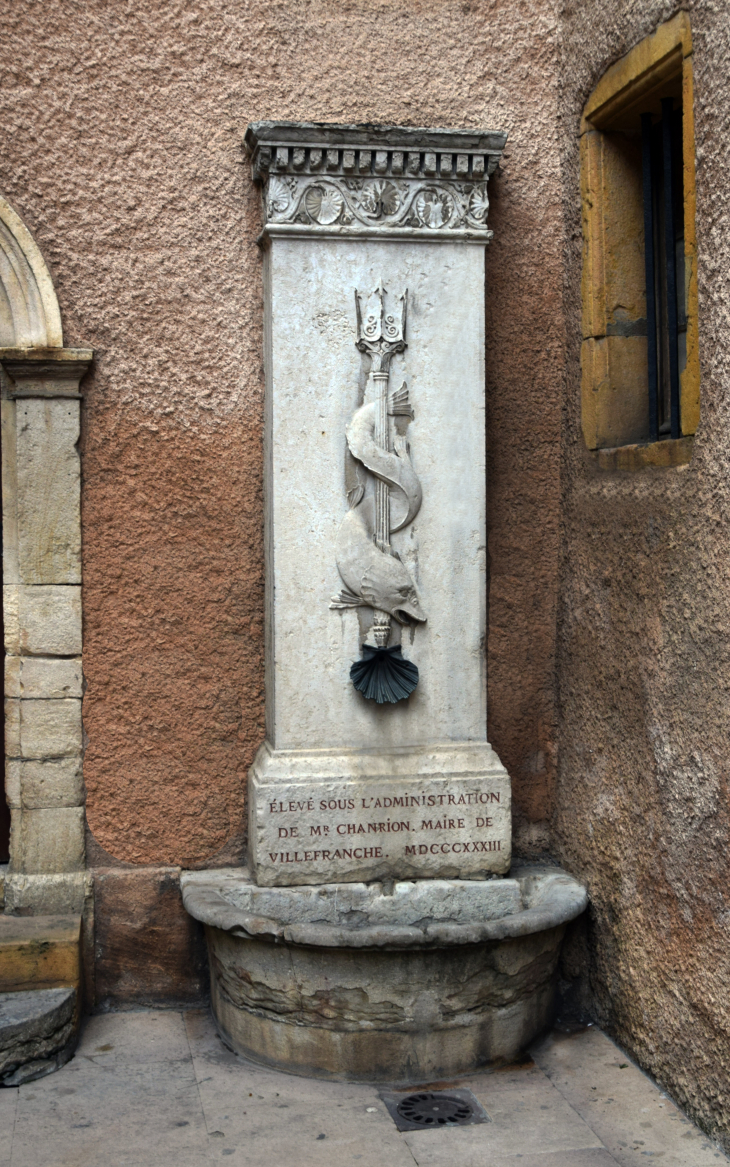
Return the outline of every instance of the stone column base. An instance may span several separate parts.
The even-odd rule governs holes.
[[[255,1009],[247,1008],[230,979],[230,969],[242,965],[242,954],[234,938],[213,928],[205,928],[216,974],[211,976],[211,1005],[222,1038],[230,1048],[255,1061],[287,1072],[327,1079],[412,1085],[452,1077],[495,1062],[510,1062],[553,1021],[556,992],[555,972],[564,926],[542,936],[464,948],[439,949],[423,954],[300,950],[295,961],[296,974],[306,979],[307,990],[316,983],[326,986],[312,1004],[325,1016],[337,1016],[337,1023],[293,1020],[276,1015],[276,990]],[[450,993],[466,972],[488,984],[490,968],[505,959],[518,966],[540,964],[541,983],[527,990],[516,982],[506,992],[523,993],[517,1001],[488,1006],[470,1016],[460,1001],[455,1007],[452,1022],[437,1024],[428,1013],[420,1025],[407,1015],[425,1000],[430,1004]],[[256,943],[245,946],[246,973],[272,977],[272,959],[291,959],[291,950]],[[386,986],[393,994],[413,986],[406,1006],[385,1002],[380,1013],[367,1005],[373,984]],[[351,1025],[341,1024],[345,1015]]]

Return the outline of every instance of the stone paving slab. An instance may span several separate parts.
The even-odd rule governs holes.
[[[575,1151],[559,1151],[547,1154],[527,1155],[522,1154],[503,1156],[498,1154],[485,1159],[483,1155],[480,1159],[468,1159],[464,1162],[478,1162],[481,1167],[616,1167],[616,1160],[606,1149],[584,1149]],[[459,1167],[463,1161],[458,1160]],[[446,1163],[442,1156],[441,1162]]]
[[[177,1010],[106,1013],[87,1018],[78,1052],[98,1065],[109,1066],[120,1064],[153,1064],[159,1062],[190,1062],[191,1050],[187,1032],[185,1015]],[[212,1019],[209,1024],[213,1031]]]
[[[660,1159],[663,1167],[703,1167],[728,1161],[720,1151],[646,1075],[601,1031],[593,1027],[574,1037],[554,1033],[533,1048],[532,1053],[537,1065],[572,1108],[587,1122],[622,1167],[644,1167],[649,1157]]]
[[[413,1167],[413,1157],[379,1097],[377,1087],[315,1080],[278,1073],[242,1060],[224,1047],[210,1023],[209,1015],[191,1012],[185,1016],[204,1114],[212,1137],[222,1137],[220,1155],[225,1154],[229,1167],[259,1167],[264,1161],[278,1167],[343,1167],[350,1164],[366,1167]]]
[[[0,1167],[261,1167],[455,1167],[639,1167],[654,1159],[666,1167],[718,1167],[728,1160],[604,1034],[593,1028],[568,1037],[556,1033],[534,1048],[534,1061],[431,1086],[471,1088],[492,1120],[472,1127],[398,1133],[375,1086],[316,1081],[257,1066],[231,1053],[220,1041],[207,1011],[139,1011],[95,1016],[87,1021],[76,1057],[58,1073],[21,1087],[0,1090]]]
[[[125,1167],[196,1167],[206,1160],[207,1134],[191,1063],[152,1063],[145,1065],[98,1066],[77,1057],[67,1069],[21,1089],[12,1148],[11,1167]]]
[[[10,1088],[0,1089],[0,1167],[11,1167],[11,1155],[16,1114],[17,1110],[19,1090]]]
[[[546,1155],[550,1153],[562,1155],[568,1152],[604,1149],[602,1141],[567,1102],[533,1062],[516,1069],[477,1075],[460,1080],[459,1084],[471,1089],[492,1120],[489,1124],[444,1130],[408,1132],[404,1136],[419,1167],[434,1167],[447,1164],[451,1156],[455,1155],[460,1167],[484,1167],[485,1156],[491,1167],[498,1157]]]

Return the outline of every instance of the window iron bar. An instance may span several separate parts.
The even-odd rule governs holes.
[[[644,112],[641,116],[642,142],[642,170],[645,256],[648,378],[649,418],[650,441],[657,441],[659,436],[658,401],[658,368],[654,236],[654,189],[652,158],[652,115]]]
[[[665,244],[667,319],[669,360],[671,437],[675,439],[680,437],[678,329],[676,253],[673,196],[674,149],[672,129],[673,113],[673,98],[661,99],[662,115],[662,141]]]

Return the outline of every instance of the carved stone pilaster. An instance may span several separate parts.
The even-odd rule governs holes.
[[[471,879],[507,872],[510,864],[510,779],[487,740],[485,635],[486,597],[486,497],[484,409],[485,245],[489,240],[487,183],[507,140],[504,133],[266,122],[249,126],[245,140],[263,196],[263,283],[265,310],[266,701],[267,737],[252,766],[249,779],[250,861],[258,884],[280,885],[456,877]]]
[[[260,122],[249,125],[244,142],[251,157],[253,178],[263,186],[264,237],[273,235],[401,238],[410,239],[488,241],[492,234],[487,225],[489,201],[486,183],[498,164],[508,135],[497,131],[467,131],[414,129],[401,127],[342,126],[307,123]]]

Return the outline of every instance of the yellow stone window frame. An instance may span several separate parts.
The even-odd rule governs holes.
[[[700,413],[695,206],[695,161],[691,27],[688,14],[682,11],[643,40],[606,72],[586,102],[581,122],[580,153],[583,242],[582,295],[582,426],[585,443],[602,468],[631,470],[649,466],[675,466],[689,462]],[[671,84],[681,82],[686,334],[686,363],[680,377],[680,438],[648,442],[636,437],[641,411],[647,407],[646,340],[635,327],[639,317],[646,317],[646,292],[643,271],[643,207],[640,184],[640,167],[631,166],[613,144],[616,132]]]

